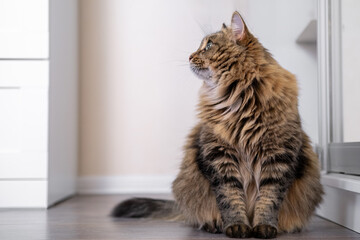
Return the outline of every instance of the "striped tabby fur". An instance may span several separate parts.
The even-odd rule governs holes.
[[[185,149],[185,154],[179,174],[173,184],[173,192],[176,202],[166,202],[163,213],[157,204],[156,214],[164,218],[181,219],[212,233],[223,232],[230,237],[246,237],[271,238],[276,237],[277,232],[298,232],[304,227],[322,198],[323,191],[319,179],[319,167],[318,160],[311,148],[309,138],[302,129],[298,109],[297,96],[298,92],[296,79],[293,74],[282,68],[252,34],[248,30],[240,15],[236,11],[233,15],[231,27],[223,26],[221,30],[204,38],[198,50],[190,56],[191,68],[204,82],[200,92],[199,115],[200,120],[189,135]],[[150,211],[136,215],[140,205],[144,209],[159,200],[148,200],[136,207],[130,208],[120,204],[116,209],[121,210],[126,209],[138,217],[152,216]],[[114,216],[127,216],[124,214],[114,214]],[[133,204],[137,199],[128,201]]]

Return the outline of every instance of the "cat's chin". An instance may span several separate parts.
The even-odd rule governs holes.
[[[201,79],[207,81],[211,80],[212,76],[212,71],[207,68],[198,68],[192,65],[190,65],[190,68],[195,75]]]

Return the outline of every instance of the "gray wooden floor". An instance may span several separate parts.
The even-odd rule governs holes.
[[[135,219],[117,220],[112,219],[108,215],[114,205],[124,199],[130,197],[129,195],[109,195],[105,196],[78,196],[68,200],[48,210],[0,210],[0,240],[9,240],[74,239],[91,239],[95,240],[110,239],[189,239],[230,239],[221,234],[211,234],[192,228],[181,223],[177,223],[160,221],[152,221]],[[280,235],[279,239],[360,239],[360,235],[340,226],[317,217],[314,217],[306,230],[301,233],[293,234]],[[153,195],[149,197],[164,198],[169,198],[168,196],[160,195]],[[150,196],[148,195],[135,195],[138,196]]]

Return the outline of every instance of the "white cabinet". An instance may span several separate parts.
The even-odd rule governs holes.
[[[0,0],[0,58],[6,59],[9,58],[31,58],[35,59],[40,58],[47,58],[49,54],[49,43],[48,39],[49,33],[49,23],[48,19],[49,13],[49,0]]]
[[[48,94],[49,66],[48,61],[0,61],[0,112],[1,116],[0,121],[0,177],[4,179],[13,179],[32,178],[45,179],[47,176],[47,136]]]
[[[46,207],[66,197],[75,193],[77,155],[77,0],[0,0],[0,207]]]

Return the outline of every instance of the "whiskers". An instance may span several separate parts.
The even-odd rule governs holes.
[[[188,62],[189,57],[191,54],[191,52],[183,50],[184,49],[178,49],[174,48],[176,49],[172,49],[171,53],[169,53],[170,58],[165,59],[159,63],[166,65],[170,65],[173,67],[189,67],[189,60]]]
[[[190,64],[177,64],[176,66],[180,67],[184,67],[189,68],[190,66]]]
[[[190,65],[188,61],[182,60],[165,60],[167,61],[162,61],[159,63],[164,64],[170,64],[176,66],[185,66],[189,67],[189,65]]]

